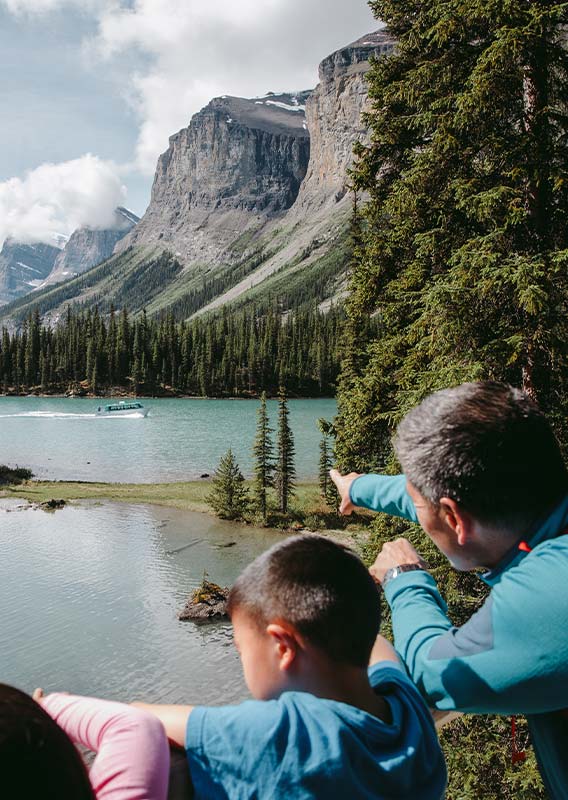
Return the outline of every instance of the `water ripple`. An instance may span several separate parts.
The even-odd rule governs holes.
[[[203,515],[172,511],[165,520],[161,509],[110,504],[101,506],[70,506],[52,515],[32,510],[2,516],[0,531],[0,679],[29,691],[39,686],[126,700],[146,697],[149,701],[219,703],[238,701],[246,695],[237,654],[233,648],[231,626],[223,623],[200,627],[178,621],[177,614],[190,591],[199,583],[205,569],[214,581],[228,586],[243,566],[279,536],[273,532],[235,527],[227,523],[217,523]],[[238,529],[239,547],[217,549],[216,545],[235,539]]]

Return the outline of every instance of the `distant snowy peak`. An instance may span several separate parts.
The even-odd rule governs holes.
[[[287,93],[277,95],[271,92],[254,99],[255,105],[261,105],[272,106],[292,113],[305,112],[306,108],[306,102],[311,93],[311,91],[306,91]]]
[[[133,212],[123,207],[116,207],[115,215],[119,222],[123,222],[127,223],[129,227],[137,224],[141,219]]]
[[[114,215],[114,223],[106,229],[95,229],[87,227],[80,228],[73,232],[55,261],[53,268],[42,285],[49,285],[63,281],[82,273],[110,257],[116,244],[139,222],[138,216],[124,207],[116,207]]]
[[[60,247],[45,243],[27,244],[21,244],[12,240],[5,240],[0,253],[0,306],[8,303],[32,291],[40,285],[53,268],[57,257],[62,251]]]
[[[232,126],[243,126],[247,128],[267,131],[273,133],[288,131],[301,136],[308,136],[304,123],[306,102],[312,91],[297,92],[276,94],[272,92],[260,97],[248,98],[242,98],[225,95],[214,99],[200,114],[219,113],[226,124]]]
[[[68,235],[61,233],[55,233],[55,232],[51,234],[51,240],[50,244],[54,245],[56,247],[61,250],[65,247],[70,237]]]

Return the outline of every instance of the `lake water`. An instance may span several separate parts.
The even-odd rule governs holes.
[[[229,586],[243,567],[283,534],[218,521],[205,515],[153,507],[115,504],[80,504],[50,514],[40,510],[8,511],[15,503],[0,499],[0,680],[30,691],[37,686],[116,699],[215,704],[238,701],[247,695],[228,623],[203,626],[179,622],[176,616],[191,589],[198,585],[206,569],[211,580]]]
[[[97,399],[30,398],[0,398],[0,463],[30,467],[36,476],[43,479],[125,482],[156,482],[190,480],[214,471],[222,455],[231,446],[245,476],[251,471],[251,450],[255,433],[257,402],[241,400],[151,399],[141,401],[151,409],[148,418],[105,418],[96,416]],[[319,434],[317,418],[332,419],[336,412],[336,402],[332,399],[294,400],[289,401],[290,421],[295,439],[297,473],[299,478],[317,477]],[[272,427],[277,428],[277,401],[268,401],[268,408]]]

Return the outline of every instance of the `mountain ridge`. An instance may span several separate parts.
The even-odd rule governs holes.
[[[0,306],[9,304],[19,299],[48,286],[62,282],[99,264],[112,256],[115,246],[139,220],[134,213],[123,207],[118,207],[115,211],[115,222],[111,228],[101,229],[86,227],[75,230],[69,237],[59,233],[52,236],[53,244],[42,242],[32,244],[20,243],[8,238],[3,244],[0,254]]]
[[[276,302],[282,310],[304,303],[325,306],[342,295],[349,258],[348,233],[352,202],[347,189],[354,141],[365,141],[367,133],[360,120],[367,97],[365,78],[371,56],[391,52],[395,41],[384,31],[375,31],[325,58],[320,65],[320,82],[313,91],[249,98],[216,97],[192,119],[189,125],[170,138],[169,148],[159,157],[149,207],[139,224],[116,245],[112,259],[53,290],[38,291],[33,301],[55,322],[69,301],[85,304],[127,302],[131,311],[170,312],[183,319],[227,305]],[[148,289],[138,285],[129,303],[121,287],[143,268]],[[21,301],[4,311],[18,321],[28,312],[32,305]]]

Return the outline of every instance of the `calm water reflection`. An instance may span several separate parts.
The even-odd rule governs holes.
[[[280,538],[282,534],[224,523],[200,514],[152,507],[115,504],[73,506],[51,514],[36,510],[8,511],[9,501],[0,502],[0,680],[30,690],[37,686],[127,700],[138,697],[167,702],[229,703],[247,696],[228,624],[200,628],[175,618],[189,591],[199,583],[205,569],[214,582],[230,585],[240,570],[261,551]]]

